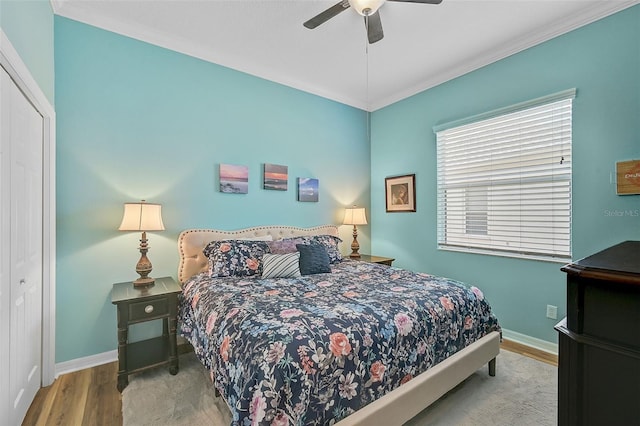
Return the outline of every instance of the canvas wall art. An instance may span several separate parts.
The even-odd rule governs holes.
[[[616,181],[617,195],[629,195],[640,194],[640,160],[631,160],[627,161],[616,162]]]
[[[227,193],[244,194],[248,194],[248,167],[243,165],[220,164],[219,169],[219,176],[220,192]]]
[[[288,166],[279,165],[271,164],[264,164],[263,188],[267,190],[274,190],[287,191],[288,187]]]
[[[298,178],[298,201],[303,202],[317,202],[319,198],[319,183],[318,179],[310,178]]]

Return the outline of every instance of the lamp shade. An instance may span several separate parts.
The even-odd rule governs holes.
[[[366,225],[367,223],[365,212],[365,208],[357,208],[349,208],[345,209],[345,212],[343,224],[350,225]]]
[[[160,231],[165,229],[162,219],[161,210],[161,204],[146,203],[143,199],[142,202],[136,203],[124,203],[124,212],[122,221],[118,230],[125,231]]]

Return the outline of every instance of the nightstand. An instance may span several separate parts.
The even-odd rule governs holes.
[[[177,325],[177,297],[181,290],[180,286],[170,277],[156,278],[154,286],[134,288],[132,281],[114,284],[112,291],[112,303],[117,306],[118,347],[118,382],[117,387],[120,392],[128,385],[128,375],[151,368],[169,364],[169,370],[172,375],[177,374],[179,369],[177,351],[176,329]],[[163,319],[163,332],[161,336],[137,342],[129,343],[128,338],[129,325],[158,319]]]
[[[359,258],[354,258],[348,257],[352,260],[362,261],[372,263],[384,264],[385,265],[391,266],[393,261],[395,260],[394,258],[390,258],[370,255],[362,254],[361,254]]]

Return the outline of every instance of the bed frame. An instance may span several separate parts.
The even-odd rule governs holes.
[[[500,350],[500,334],[494,331],[426,371],[416,376],[410,381],[337,423],[336,426],[366,425],[374,424],[399,425],[404,424],[487,363],[490,377],[495,375],[496,358]],[[274,240],[299,236],[328,234],[338,236],[338,228],[332,224],[308,228],[302,228],[287,226],[262,226],[230,231],[207,229],[191,229],[183,231],[178,237],[178,248],[180,257],[178,278],[181,285],[191,276],[207,270],[208,260],[203,253],[203,249],[210,241],[229,239],[246,239],[269,236]]]

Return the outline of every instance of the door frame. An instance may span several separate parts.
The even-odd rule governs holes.
[[[49,386],[55,380],[55,322],[56,308],[55,304],[56,270],[56,199],[55,184],[56,180],[55,169],[56,116],[54,108],[40,88],[38,84],[2,29],[0,27],[0,64],[7,72],[11,78],[43,118],[43,251],[42,321],[42,386]]]

